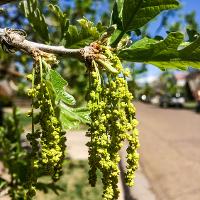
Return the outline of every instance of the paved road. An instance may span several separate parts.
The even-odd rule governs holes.
[[[137,112],[137,116],[140,122],[139,128],[140,130],[140,140],[141,146],[140,150],[141,156],[141,166],[145,174],[148,178],[151,184],[153,190],[157,196],[157,200],[200,200],[200,115],[188,110],[165,109],[161,109],[155,106],[138,103],[136,103]]]

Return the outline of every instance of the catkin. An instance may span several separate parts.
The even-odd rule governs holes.
[[[28,79],[32,81],[32,88],[28,90],[28,94],[32,99],[32,110],[30,114],[32,118],[32,133],[27,134],[27,138],[32,146],[31,159],[31,166],[29,182],[30,188],[29,186],[28,196],[34,196],[34,192],[37,179],[39,175],[38,173],[42,173],[47,174],[51,176],[53,181],[57,181],[62,174],[62,165],[64,160],[65,152],[65,138],[59,118],[59,110],[57,106],[56,107],[55,94],[51,85],[48,80],[48,70],[51,67],[40,58],[34,65],[32,74],[28,76]],[[36,109],[40,111],[37,113],[33,113]]]
[[[103,194],[103,200],[117,200],[119,195],[119,190],[117,185],[120,171],[118,166],[120,161],[119,151],[122,147],[125,140],[127,140],[129,144],[127,151],[127,167],[125,179],[128,186],[132,186],[134,183],[134,176],[135,172],[138,167],[138,163],[139,157],[136,149],[139,147],[138,134],[136,127],[138,123],[135,117],[135,108],[132,103],[133,97],[128,88],[126,77],[128,74],[127,70],[123,70],[120,60],[108,47],[100,46],[101,52],[108,60],[98,61],[92,60],[91,65],[89,68],[89,79],[90,81],[88,106],[91,112],[90,116],[91,120],[87,134],[90,139],[88,143],[89,151],[89,162],[90,166],[89,177],[89,182],[94,187],[97,179],[96,172],[98,170],[102,171]]]

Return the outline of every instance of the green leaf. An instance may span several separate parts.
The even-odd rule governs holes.
[[[71,129],[76,127],[81,123],[85,124],[90,122],[89,114],[89,110],[86,108],[85,107],[81,108],[72,108],[62,103],[60,105],[60,119],[64,128],[67,129]]]
[[[122,34],[122,31],[118,29],[116,29],[109,39],[109,43],[111,44],[116,41],[120,34]],[[123,34],[124,36],[124,33]]]
[[[167,68],[182,69],[186,69],[190,66],[196,68],[200,68],[200,38],[191,43],[185,44],[183,40],[185,36],[181,33],[177,32],[170,32],[166,39],[159,41],[153,39],[145,38],[141,40],[136,42],[128,48],[123,50],[119,53],[119,57],[124,60],[134,62],[140,62],[148,64],[152,64],[158,67],[163,70]]]
[[[68,93],[65,90],[65,86],[66,88],[67,84],[66,80],[63,79],[59,73],[54,70],[51,70],[50,68],[49,75],[50,82],[56,95],[56,101],[61,101],[65,103],[66,104],[70,105],[74,105],[76,102],[73,96]]]
[[[67,47],[74,48],[78,48],[83,47],[98,39],[99,39],[101,32],[102,27],[99,26],[99,23],[97,27],[90,21],[86,19],[79,19],[78,22],[81,28],[79,31],[78,28],[76,26],[70,25],[67,32],[66,31],[65,40],[65,46]]]
[[[117,27],[119,30],[123,30],[123,27],[121,18],[121,14],[118,12],[122,11],[122,7],[123,3],[122,5],[122,0],[121,1],[119,0],[117,1],[115,1],[113,9],[112,15],[111,19],[112,17],[112,23],[117,25]]]
[[[0,191],[2,191],[8,187],[8,182],[4,179],[0,177]]]
[[[117,24],[119,29],[123,29],[124,32],[126,32],[134,30],[139,28],[143,26],[147,23],[162,11],[165,10],[178,8],[179,6],[179,2],[175,0],[116,0],[116,2],[113,9],[113,17],[112,15],[113,23]]]
[[[48,26],[47,25],[45,21],[45,17],[44,16],[39,9],[38,6],[37,0],[31,0],[27,1],[22,1],[24,2],[20,3],[20,6],[25,16],[29,21],[36,33],[39,34],[40,37],[47,42],[49,42]]]
[[[64,37],[66,32],[68,31],[69,25],[69,19],[68,19],[66,14],[62,12],[62,11],[59,7],[59,6],[51,4],[50,3],[49,7],[52,12],[53,12],[56,17],[59,24],[60,24],[61,34],[61,38],[63,38]]]

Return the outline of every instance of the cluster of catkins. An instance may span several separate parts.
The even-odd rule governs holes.
[[[35,185],[37,181],[38,173],[43,173],[51,176],[53,181],[57,181],[62,173],[62,166],[64,159],[65,147],[66,149],[65,142],[66,140],[64,134],[66,133],[62,131],[61,121],[60,123],[59,118],[59,110],[56,105],[55,98],[55,93],[52,88],[50,81],[48,79],[48,74],[50,67],[45,61],[39,58],[34,65],[32,74],[28,76],[28,79],[32,81],[32,88],[28,90],[28,94],[32,99],[32,111],[29,113],[32,118],[32,133],[27,134],[27,138],[32,146],[31,158],[31,162],[30,182],[29,197],[34,195]]]
[[[139,147],[138,134],[136,127],[138,123],[135,117],[135,109],[132,103],[133,97],[129,91],[126,79],[128,75],[128,71],[124,70],[118,57],[111,52],[109,48],[101,46],[101,50],[106,59],[102,60],[92,60],[89,70],[90,85],[88,106],[91,112],[90,116],[91,120],[90,126],[87,135],[91,139],[88,143],[89,151],[89,162],[90,166],[89,177],[89,182],[94,187],[97,179],[96,172],[98,170],[102,171],[103,193],[103,200],[117,200],[119,195],[118,185],[118,180],[120,171],[118,166],[120,161],[119,151],[122,147],[125,140],[127,140],[129,144],[127,151],[127,163],[125,179],[128,186],[132,186],[134,183],[134,174],[138,166],[139,156],[136,149]]]

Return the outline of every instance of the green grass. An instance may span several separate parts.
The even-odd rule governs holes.
[[[93,188],[89,185],[88,180],[88,171],[89,167],[88,165],[88,161],[67,161],[64,165],[64,174],[58,182],[57,184],[61,190],[56,194],[52,191],[49,191],[49,192],[45,194],[45,193],[41,191],[37,192],[36,200],[101,200],[102,190],[102,186],[101,181],[99,175],[98,181],[96,187]],[[45,177],[39,180],[41,182],[47,183],[51,181],[47,178]]]
[[[184,108],[189,109],[195,109],[197,105],[197,103],[193,101],[191,102],[187,102],[184,104]]]

